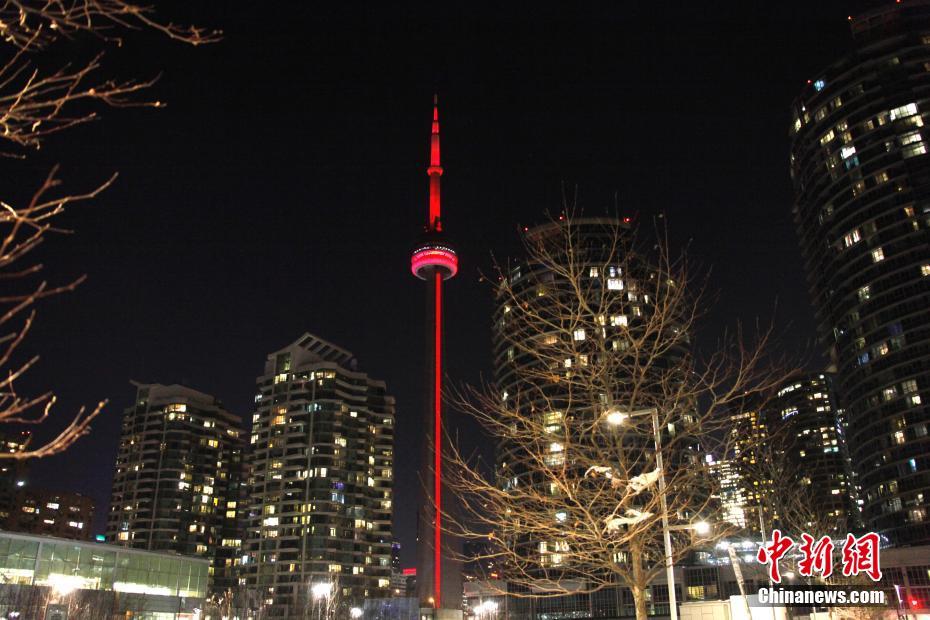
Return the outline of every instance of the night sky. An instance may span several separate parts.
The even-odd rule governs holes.
[[[818,364],[811,312],[790,215],[792,196],[787,164],[789,105],[807,81],[851,46],[846,17],[864,6],[856,2],[604,3],[577,6],[504,3],[484,11],[478,4],[369,7],[353,3],[239,2],[158,3],[162,15],[224,30],[221,44],[193,48],[144,31],[131,36],[123,47],[108,46],[109,77],[164,75],[150,93],[168,108],[103,110],[102,120],[57,136],[24,161],[3,161],[3,199],[25,199],[56,161],[68,189],[84,190],[119,170],[119,182],[92,204],[73,208],[64,219],[76,234],[49,239],[38,253],[53,282],[88,273],[80,290],[42,303],[34,333],[21,352],[43,356],[20,389],[57,391],[61,421],[80,405],[111,399],[89,436],[64,455],[32,464],[31,484],[92,494],[98,504],[97,530],[103,530],[122,411],[135,396],[129,380],[184,384],[217,396],[233,411],[249,419],[255,382],[267,355],[309,331],[355,352],[361,369],[385,381],[397,400],[395,529],[405,566],[413,563],[417,429],[422,406],[424,288],[409,272],[409,252],[426,215],[428,136],[432,93],[439,92],[442,133],[444,226],[460,250],[461,274],[447,287],[447,368],[452,381],[475,381],[490,368],[491,290],[478,273],[518,248],[517,229],[561,209],[564,186],[587,215],[616,211],[645,219],[665,211],[676,242],[691,241],[690,254],[712,271],[711,286],[720,294],[706,325],[709,334],[735,322],[776,319],[784,348]],[[79,39],[56,53],[84,58],[99,41]],[[478,439],[474,427],[455,419],[468,443]]]

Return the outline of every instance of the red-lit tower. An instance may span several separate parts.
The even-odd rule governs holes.
[[[420,470],[423,486],[423,492],[418,523],[417,593],[421,609],[433,608],[437,617],[461,616],[461,584],[460,575],[448,553],[448,544],[444,541],[441,526],[441,512],[443,504],[443,459],[441,450],[443,421],[442,402],[443,364],[443,282],[455,276],[458,268],[456,251],[444,240],[440,201],[440,179],[443,172],[440,161],[440,141],[437,98],[434,102],[430,149],[428,218],[421,240],[411,256],[411,271],[417,277],[426,281],[427,287],[427,382],[428,388],[423,426],[424,448]]]

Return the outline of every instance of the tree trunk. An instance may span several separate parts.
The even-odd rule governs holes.
[[[648,588],[646,581],[642,564],[642,547],[638,542],[633,541],[630,547],[630,559],[632,566],[632,573],[633,579],[630,585],[634,600],[636,617],[636,620],[647,620],[646,593],[646,588]]]
[[[636,618],[638,620],[647,620],[647,612],[645,592],[643,588],[633,585],[631,589],[634,598]]]

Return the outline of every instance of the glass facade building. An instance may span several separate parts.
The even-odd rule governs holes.
[[[930,160],[928,153],[930,110],[930,2],[905,0],[850,19],[854,48],[836,63],[813,76],[792,108],[790,166],[795,192],[794,214],[821,340],[837,371],[836,389],[848,417],[848,441],[853,468],[860,477],[865,525],[898,546],[930,542],[930,299]]]
[[[108,619],[115,617],[148,620],[163,620],[194,617],[202,607],[207,592],[209,562],[203,559],[135,550],[108,545],[45,537],[0,532],[0,617],[13,617],[18,612],[19,617]]]

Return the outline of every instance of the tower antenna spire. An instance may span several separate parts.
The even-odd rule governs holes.
[[[433,114],[430,145],[430,164],[427,170],[430,179],[429,198],[429,212],[427,230],[438,232],[442,230],[441,221],[440,178],[443,172],[440,161],[440,135],[438,109],[438,95],[434,93],[433,102]]]

